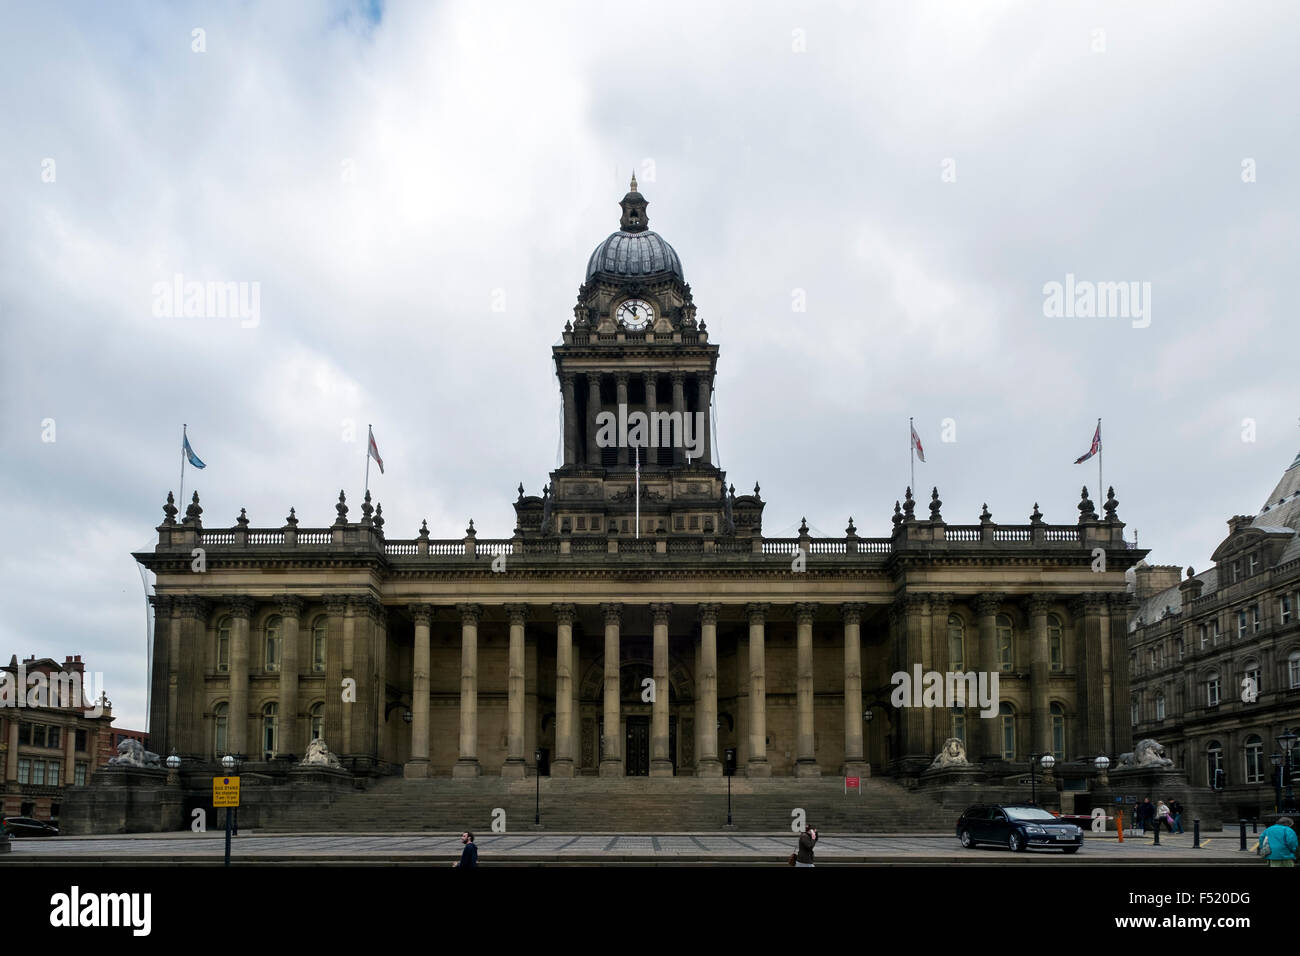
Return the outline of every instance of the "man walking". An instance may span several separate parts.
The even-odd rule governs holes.
[[[1262,833],[1257,844],[1257,851],[1266,841],[1268,846],[1267,858],[1270,867],[1294,867],[1297,848],[1297,838],[1292,818],[1283,816]]]
[[[1172,814],[1174,832],[1181,834],[1185,832],[1182,826],[1181,821],[1183,810],[1181,802],[1176,799],[1170,801],[1169,808]]]
[[[464,847],[460,861],[452,866],[464,868],[477,866],[477,849],[472,832],[463,832],[461,838]]]
[[[814,867],[814,846],[818,838],[816,829],[806,825],[804,832],[800,835],[798,849],[796,857],[796,867]]]

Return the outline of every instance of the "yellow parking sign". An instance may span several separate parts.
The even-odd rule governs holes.
[[[238,807],[240,803],[240,777],[236,776],[213,777],[213,808],[232,807]]]

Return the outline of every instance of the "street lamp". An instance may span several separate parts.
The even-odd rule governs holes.
[[[238,836],[238,807],[227,808],[227,831],[228,835]],[[226,774],[233,775],[237,772],[239,761],[235,756],[228,754],[221,758],[222,767]]]
[[[542,758],[542,753],[539,747],[535,752],[536,787],[535,806],[535,826],[540,826],[540,762]]]
[[[1098,773],[1098,783],[1103,786],[1108,786],[1108,778],[1107,773],[1110,763],[1109,757],[1102,755],[1095,758],[1094,765]]]
[[[178,771],[182,762],[174,749],[165,761],[165,765],[168,771],[167,780],[167,785],[174,785],[179,782]]]
[[[1036,771],[1039,759],[1041,756],[1041,764],[1045,774],[1051,771],[1056,762],[1054,756],[1049,753],[1044,754],[1030,754],[1031,786],[1031,804],[1036,805]]]
[[[1288,729],[1284,729],[1283,733],[1276,738],[1284,755],[1284,769],[1286,786],[1283,796],[1280,812],[1296,812],[1295,798],[1292,783],[1292,750],[1298,739],[1296,734]]]
[[[1275,810],[1280,811],[1280,807],[1282,802],[1282,787],[1281,768],[1283,764],[1283,756],[1278,752],[1273,752],[1270,758],[1271,763],[1274,768],[1274,773],[1273,777],[1276,791]]]

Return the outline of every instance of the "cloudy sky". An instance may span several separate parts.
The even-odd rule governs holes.
[[[1294,301],[1300,136],[1295,105],[1300,8],[1288,3],[676,3],[652,4],[41,4],[9,9],[0,41],[4,149],[0,151],[0,497],[6,507],[0,652],[83,658],[105,674],[121,727],[145,726],[145,598],[132,552],[153,544],[165,494],[179,485],[181,422],[208,468],[185,478],[201,494],[205,527],[230,526],[243,506],[255,527],[279,527],[293,505],[304,528],[329,525],[340,487],[360,505],[366,423],[373,423],[388,473],[371,477],[392,537],[412,537],[425,517],[435,537],[459,537],[471,516],[483,536],[508,536],[517,483],[536,494],[556,463],[559,399],[549,352],[571,312],[591,249],[615,228],[630,171],[649,200],[650,225],[675,246],[720,356],[716,399],[721,463],[739,491],[761,481],[768,534],[791,533],[803,516],[822,533],[839,535],[852,514],[862,535],[883,535],[908,479],[908,416],[914,416],[928,455],[916,483],[939,486],[948,522],[973,523],[985,501],[998,521],[1023,524],[1036,500],[1050,522],[1073,522],[1081,484],[1096,492],[1096,464],[1073,465],[1103,418],[1105,480],[1153,563],[1205,566],[1233,513],[1254,513],[1300,446]],[[1073,281],[1150,283],[1146,318],[1047,316],[1044,285]],[[257,319],[170,316],[155,290],[175,278],[258,284]]]

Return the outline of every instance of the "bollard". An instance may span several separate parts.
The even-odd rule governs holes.
[[[1252,835],[1257,834],[1257,826],[1258,822],[1257,818],[1252,818],[1251,823],[1251,831]]]
[[[1123,825],[1123,810],[1117,810],[1116,815],[1116,825],[1118,841],[1120,843],[1124,842]]]
[[[1199,819],[1194,819],[1194,841],[1193,848],[1200,848],[1200,823]]]
[[[1247,850],[1246,835],[1246,822],[1243,818],[1240,822],[1240,850]]]
[[[1160,820],[1157,818],[1154,822],[1154,833],[1153,846],[1160,846]]]

